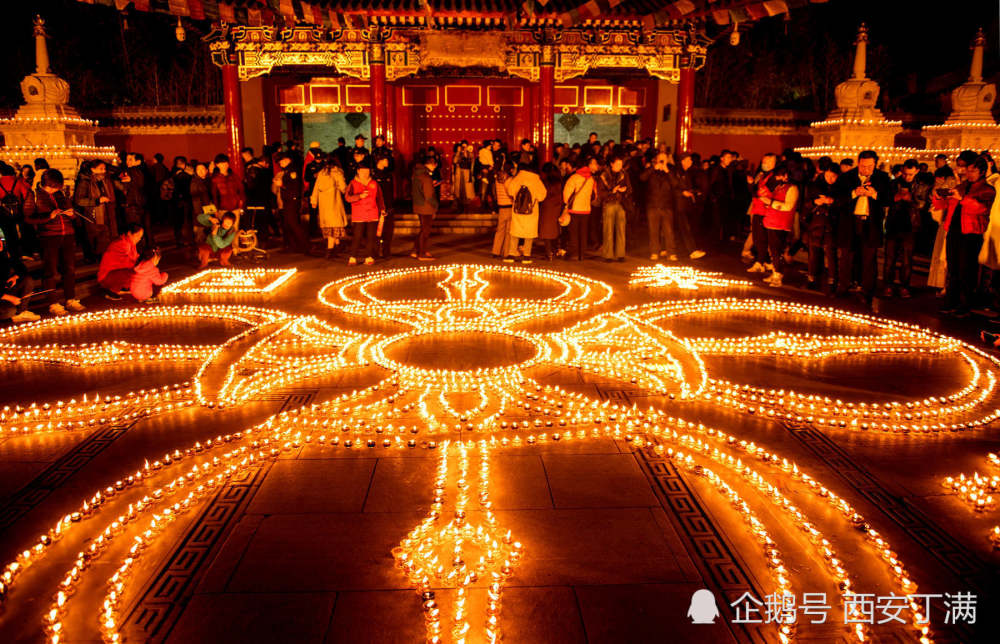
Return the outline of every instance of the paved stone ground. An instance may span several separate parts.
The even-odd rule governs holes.
[[[395,566],[390,551],[428,512],[436,455],[426,450],[352,450],[305,445],[231,482],[168,530],[134,573],[123,614],[126,641],[209,642],[417,642],[425,637],[419,597]],[[694,625],[685,617],[693,591],[704,587],[731,601],[745,590],[762,597],[770,582],[759,547],[735,512],[705,480],[677,467],[651,449],[635,449],[626,441],[601,440],[504,449],[493,456],[493,502],[500,522],[525,544],[526,555],[504,591],[501,624],[506,642],[682,642],[776,641],[775,629],[732,624],[729,608],[716,625]],[[975,591],[980,599],[977,626],[945,627],[941,612],[931,616],[936,641],[989,641],[996,631],[1000,558],[984,536],[1000,513],[975,514],[940,487],[943,476],[984,470],[985,453],[1000,451],[997,428],[932,438],[829,431],[793,426],[697,405],[685,416],[729,431],[791,458],[856,507],[895,547],[924,593]],[[360,387],[358,377],[334,373],[222,413],[193,408],[95,432],[50,433],[0,439],[0,554],[5,562],[98,486],[141,465],[143,458],[257,423],[275,412],[326,399]],[[857,360],[817,371],[765,361],[712,361],[725,378],[769,386],[824,391],[843,399],[905,399],[947,389],[963,373],[957,365],[907,358],[874,363]],[[60,399],[84,390],[112,394],[191,377],[189,365],[120,365],[83,371],[44,365],[4,364],[0,405]],[[75,550],[57,543],[48,559],[19,578],[0,615],[0,641],[41,641],[42,615]],[[316,301],[321,285],[352,273],[417,264],[405,256],[368,268],[279,254],[268,265],[297,265],[303,273],[266,305],[345,324]],[[858,536],[788,480],[781,489],[837,541],[858,592],[887,593],[893,588]],[[806,541],[757,495],[750,500],[779,542],[796,590],[828,593],[835,605],[837,591],[818,562],[794,546]],[[536,262],[534,266],[582,273],[612,284],[618,293],[607,309],[659,298],[626,289],[627,276],[641,263],[634,259],[623,264]],[[97,614],[104,587],[98,581],[79,587],[65,620],[74,641],[98,641]],[[556,370],[536,376],[602,400],[648,402],[635,387]],[[880,313],[972,339],[974,324],[941,322],[933,315],[934,297],[926,295],[909,302],[883,301]],[[222,342],[237,326],[179,322],[135,330],[161,336],[163,342]],[[443,262],[491,262],[481,238],[440,239],[435,250]],[[711,328],[690,324],[699,335],[760,334],[759,323],[734,316]],[[799,626],[800,641],[850,641],[844,625]],[[792,288],[775,291],[761,287],[750,294],[828,304],[825,298]],[[870,631],[877,641],[911,641],[912,631],[886,625]],[[740,273],[740,262],[729,257],[708,257],[705,268]],[[490,350],[502,362],[514,348],[500,344]],[[406,359],[419,362],[427,347],[419,347]]]

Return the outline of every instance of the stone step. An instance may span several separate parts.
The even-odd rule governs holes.
[[[458,214],[440,214],[434,217],[435,224],[440,221],[455,222],[459,222],[469,225],[480,225],[495,226],[497,219],[497,215],[482,215],[478,214],[474,215]],[[398,226],[401,223],[411,223],[414,225],[419,225],[419,216],[412,214],[398,214],[394,217]]]
[[[471,212],[459,213],[444,211],[446,212],[440,212],[434,217],[439,218],[465,218],[483,220],[494,220],[498,217],[496,213],[475,213]],[[414,213],[396,213],[397,220],[402,218],[411,219],[415,219],[419,216]]]
[[[433,220],[432,234],[480,235],[491,232],[495,229],[497,221],[497,215],[493,213],[446,213],[438,213]],[[396,213],[395,218],[395,234],[405,236],[419,234],[419,216],[413,213]]]
[[[468,227],[446,226],[436,226],[432,228],[432,234],[478,235],[494,231],[492,227]],[[419,227],[411,227],[409,226],[401,227],[397,225],[394,231],[394,235],[399,236],[417,235],[419,232]]]

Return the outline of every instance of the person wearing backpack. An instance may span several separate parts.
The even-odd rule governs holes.
[[[34,229],[25,222],[25,217],[32,215],[35,210],[34,194],[28,183],[19,177],[17,171],[8,164],[0,162],[0,230],[5,238],[5,247],[12,258],[19,260],[28,250],[29,242],[33,240]],[[24,238],[29,235],[33,236],[29,239]]]
[[[523,264],[530,264],[533,241],[538,235],[539,203],[546,198],[547,191],[540,177],[533,169],[532,160],[525,160],[517,163],[517,174],[507,181],[505,187],[508,193],[513,196],[508,254],[504,261],[511,264],[519,256]],[[519,250],[519,240],[524,242]]]

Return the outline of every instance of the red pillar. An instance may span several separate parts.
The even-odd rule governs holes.
[[[551,47],[543,47],[542,59],[540,66],[539,117],[539,144],[542,162],[551,162],[553,157],[554,135],[554,54]]]
[[[241,92],[239,82],[237,65],[222,65],[223,85],[223,93],[228,141],[228,155],[230,159],[230,168],[242,177],[242,165],[240,152],[243,147],[243,129]]]
[[[394,149],[397,144],[393,130],[388,124],[396,124],[396,108],[397,96],[399,92],[398,88],[394,85],[386,85],[386,109],[387,119],[385,127],[386,139],[386,144]]]
[[[692,124],[694,103],[694,81],[695,71],[690,68],[681,68],[680,73],[680,78],[678,90],[678,98],[675,147],[675,153],[682,153],[687,151],[690,143],[690,132]]]
[[[371,136],[373,140],[378,135],[386,136],[387,122],[386,87],[386,75],[384,49],[381,43],[373,43],[370,50],[370,91],[372,104],[371,109]]]
[[[414,141],[414,121],[413,106],[403,104],[404,86],[401,82],[396,87],[394,113],[394,148],[403,158],[407,162],[413,159],[416,151]]]

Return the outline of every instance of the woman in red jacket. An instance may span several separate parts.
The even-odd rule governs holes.
[[[138,244],[142,240],[144,231],[141,225],[137,223],[130,223],[125,233],[109,244],[102,256],[98,268],[97,279],[99,284],[105,292],[106,299],[113,300],[120,300],[122,291],[129,286],[133,276],[135,267],[139,259]]]
[[[356,176],[348,185],[346,193],[346,201],[351,204],[352,241],[348,263],[355,266],[360,256],[359,249],[364,238],[364,264],[369,265],[374,263],[373,252],[379,218],[385,211],[384,201],[378,183],[372,178],[370,162],[364,159],[358,167]]]

